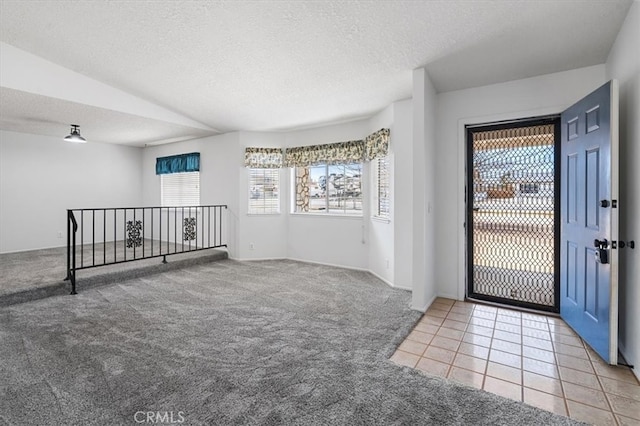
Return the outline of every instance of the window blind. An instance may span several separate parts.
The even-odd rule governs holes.
[[[184,173],[161,174],[161,205],[164,207],[196,206],[200,204],[200,172],[186,172]]]
[[[374,160],[374,182],[375,186],[374,197],[374,204],[373,208],[374,216],[387,219],[389,218],[390,206],[390,184],[389,161],[388,156],[380,157]]]
[[[272,214],[279,213],[280,209],[279,196],[279,169],[267,169],[251,168],[249,171],[249,206],[248,210],[250,214]]]

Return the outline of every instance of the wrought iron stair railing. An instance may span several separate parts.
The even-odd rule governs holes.
[[[224,228],[226,205],[204,205],[200,206],[71,209],[67,210],[67,275],[65,279],[71,282],[71,294],[76,294],[76,271],[86,269],[146,259],[162,257],[165,264],[168,255],[227,247]]]

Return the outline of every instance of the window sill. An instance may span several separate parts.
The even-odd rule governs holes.
[[[290,215],[298,217],[312,217],[319,218],[317,217],[334,218],[338,218],[353,219],[362,220],[364,216],[362,215],[353,215],[325,213],[307,213],[291,212]]]
[[[384,223],[387,224],[391,223],[391,220],[388,218],[380,217],[376,216],[372,216],[371,219],[374,222]]]

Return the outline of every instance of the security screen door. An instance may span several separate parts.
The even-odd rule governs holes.
[[[559,138],[559,117],[546,118],[497,125],[468,128],[468,165],[467,221],[468,227],[468,294],[470,298],[548,311],[559,312],[558,292],[559,286],[557,263],[558,259],[558,242],[555,237],[559,231],[558,214],[557,155],[556,142]]]

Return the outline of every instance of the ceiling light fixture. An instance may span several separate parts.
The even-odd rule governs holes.
[[[79,125],[72,124],[71,127],[71,133],[64,138],[65,141],[76,143],[86,143],[86,139],[81,136],[80,133],[79,129]]]

